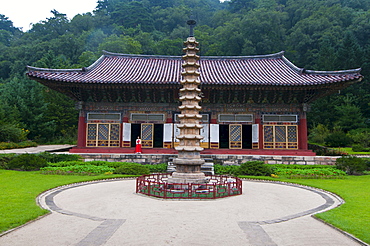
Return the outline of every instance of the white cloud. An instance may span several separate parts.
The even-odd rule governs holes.
[[[27,31],[31,28],[30,23],[34,24],[53,16],[50,11],[54,9],[61,13],[66,14],[69,19],[73,18],[75,15],[90,12],[94,10],[97,5],[97,0],[1,0],[1,1],[7,1],[2,3],[1,4],[0,14],[2,14],[9,18],[13,23],[13,26],[23,28],[23,31]]]

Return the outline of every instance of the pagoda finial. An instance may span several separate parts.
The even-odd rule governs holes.
[[[190,27],[190,32],[189,37],[194,37],[194,28],[196,24],[196,21],[195,20],[191,18],[191,19],[188,20],[187,23]]]

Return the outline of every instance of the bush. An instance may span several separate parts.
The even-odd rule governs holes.
[[[8,169],[8,162],[14,158],[15,156],[15,154],[0,154],[0,169]]]
[[[232,165],[225,165],[215,164],[214,166],[214,170],[215,174],[222,175],[232,175],[234,176],[239,175],[240,171],[240,166]]]
[[[352,151],[355,152],[369,152],[370,150],[370,148],[367,148],[361,145],[357,144],[352,146]]]
[[[116,168],[114,172],[116,174],[123,174],[136,175],[140,175],[149,174],[150,172],[148,167],[137,163],[123,163],[125,164],[121,166]]]
[[[79,155],[69,154],[52,154],[47,152],[43,152],[38,154],[36,154],[40,157],[44,158],[47,162],[54,163],[68,161],[77,161],[81,160],[81,157]]]
[[[37,145],[37,143],[36,142],[28,141],[24,141],[19,143],[9,142],[0,142],[0,148],[1,150],[8,149],[21,148],[32,147],[36,147]]]
[[[267,164],[263,164],[265,163],[262,161],[250,161],[248,162],[242,163],[239,170],[241,175],[261,176],[270,176],[272,173],[273,175],[273,168]]]
[[[107,173],[113,173],[114,169],[114,168],[109,167],[105,166],[85,165],[72,165],[74,166],[54,167],[45,167],[40,169],[42,174],[48,174],[69,175],[95,175]]]
[[[344,147],[348,146],[352,143],[352,139],[343,132],[341,132],[337,131],[328,135],[325,139],[325,142],[327,146],[332,147]]]
[[[312,165],[317,167],[308,168],[299,168],[301,167],[296,168],[295,166],[300,166],[298,165],[275,165],[275,169],[274,174],[281,176],[285,176],[287,178],[313,178],[317,179],[318,178],[322,179],[333,178],[340,178],[346,175],[344,171],[337,169],[332,166],[326,166],[318,167],[320,165]],[[291,166],[293,167],[288,167]]]
[[[43,167],[47,166],[47,164],[46,160],[34,154],[22,154],[16,156],[11,160],[8,162],[8,166],[7,169],[16,170],[29,171],[38,170]]]
[[[15,125],[11,124],[0,124],[0,142],[20,142],[26,140],[26,137],[28,133],[28,131],[20,128]]]
[[[367,163],[365,159],[360,158],[353,156],[345,156],[347,157],[342,157],[337,159],[336,162],[336,168],[337,168],[344,171],[348,174],[350,175],[361,174],[367,169]]]
[[[167,170],[167,164],[165,163],[161,163],[161,164],[145,165],[146,166],[149,168],[150,173],[165,173]]]

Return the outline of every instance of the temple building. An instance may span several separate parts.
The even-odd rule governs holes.
[[[204,148],[201,154],[250,154],[315,155],[308,150],[306,113],[314,100],[337,92],[363,79],[359,69],[340,71],[316,71],[299,68],[292,63],[284,56],[284,51],[275,54],[252,56],[202,56],[198,62],[200,75],[201,119],[202,126],[200,147]],[[134,153],[135,141],[139,135],[142,140],[143,153],[178,153],[174,148],[180,144],[176,137],[179,133],[179,92],[183,69],[181,56],[133,55],[104,52],[102,56],[89,67],[78,69],[53,69],[28,67],[27,76],[54,90],[61,92],[75,100],[79,112],[78,135],[77,147],[73,148],[70,152],[81,153]]]

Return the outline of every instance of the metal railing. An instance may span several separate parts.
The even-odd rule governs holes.
[[[206,175],[206,183],[197,184],[195,183],[168,183],[168,179],[172,174],[162,173],[164,174],[156,174],[144,175],[136,179],[136,192],[150,196],[166,199],[215,199],[238,195],[242,194],[242,182],[239,178],[227,176],[211,175]]]

